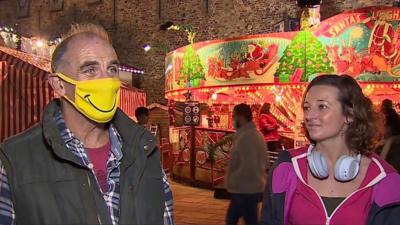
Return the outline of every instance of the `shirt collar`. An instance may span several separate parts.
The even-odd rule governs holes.
[[[78,143],[82,143],[80,140],[75,137],[69,128],[67,128],[64,118],[61,111],[59,111],[55,114],[54,118],[56,122],[58,128],[60,132],[62,138],[66,144],[73,141]],[[119,162],[121,160],[123,155],[122,150],[122,139],[116,128],[111,124],[110,123],[109,132],[111,144],[111,150],[114,155]]]

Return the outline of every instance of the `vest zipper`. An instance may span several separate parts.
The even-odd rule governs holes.
[[[91,183],[89,175],[87,177],[89,189],[91,189]],[[99,214],[97,214],[97,218],[100,225],[102,225],[101,218],[100,220]]]

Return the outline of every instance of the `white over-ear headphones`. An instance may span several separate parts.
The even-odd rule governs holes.
[[[358,154],[357,157],[353,157],[346,155],[340,157],[335,164],[335,177],[338,181],[347,182],[355,179],[359,172],[361,160],[361,154]],[[316,150],[314,145],[310,145],[307,154],[307,158],[310,169],[314,176],[321,179],[326,179],[329,175],[328,168],[326,160],[322,154]]]

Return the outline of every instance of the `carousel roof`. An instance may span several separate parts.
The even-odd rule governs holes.
[[[301,100],[302,92],[309,81],[321,74],[347,74],[355,78],[361,85],[366,95],[370,96],[374,102],[387,98],[397,101],[400,84],[400,29],[397,25],[400,18],[400,8],[392,7],[369,7],[345,12],[332,17],[308,29],[296,32],[286,32],[255,35],[219,40],[214,40],[197,43],[180,48],[168,54],[166,58],[166,71],[165,94],[167,99],[178,101],[184,101],[189,90],[196,101],[212,104],[235,104],[241,102],[252,104],[259,104],[265,102],[282,102],[284,108],[295,108]]]

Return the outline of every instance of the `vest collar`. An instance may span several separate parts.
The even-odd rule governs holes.
[[[123,144],[122,149],[123,155],[127,163],[127,166],[133,163],[135,158],[133,151],[129,151],[129,149],[136,148],[135,144],[139,144],[139,148],[144,152],[146,156],[150,155],[156,148],[156,142],[154,137],[141,126],[132,121],[131,119],[118,108],[116,114],[111,122],[122,138]],[[56,99],[51,101],[45,108],[43,113],[42,124],[43,134],[46,141],[52,148],[51,149],[56,155],[64,159],[79,165],[79,163],[75,156],[66,148],[64,140],[62,138],[54,118],[57,112],[61,110],[60,101]]]

